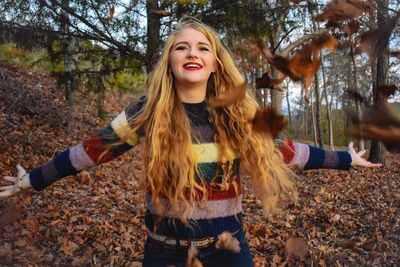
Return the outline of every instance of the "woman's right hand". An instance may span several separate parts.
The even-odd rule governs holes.
[[[19,165],[17,165],[18,173],[17,177],[9,176],[4,176],[5,181],[6,180],[14,183],[13,185],[5,186],[0,186],[0,197],[5,197],[10,196],[24,189],[30,188],[31,186],[29,175],[24,168]]]

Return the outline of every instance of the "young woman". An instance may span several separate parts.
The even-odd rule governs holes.
[[[349,151],[331,152],[287,140],[277,149],[273,141],[252,131],[252,120],[258,105],[251,95],[247,94],[243,101],[224,107],[208,108],[207,100],[243,83],[243,79],[229,54],[222,44],[215,31],[194,18],[184,18],[179,23],[176,30],[169,36],[160,59],[147,80],[148,94],[128,107],[113,120],[110,125],[97,132],[94,137],[66,150],[47,163],[27,173],[18,165],[18,177],[4,177],[15,185],[0,187],[0,196],[7,196],[30,187],[40,191],[62,177],[75,174],[86,168],[111,160],[127,151],[139,142],[143,144],[143,158],[145,169],[143,184],[146,194],[145,200],[147,208],[145,220],[148,232],[143,261],[144,266],[184,266],[190,245],[199,250],[198,259],[206,266],[254,266],[243,231],[241,198],[242,188],[240,177],[241,170],[249,175],[259,196],[262,200],[266,213],[274,208],[280,196],[285,193],[294,198],[296,192],[289,178],[288,164],[295,164],[305,169],[320,168],[349,169],[351,165],[378,166],[361,159],[362,152],[356,154],[351,144]],[[230,232],[239,242],[241,252],[231,252],[215,246],[218,236],[224,232]]]

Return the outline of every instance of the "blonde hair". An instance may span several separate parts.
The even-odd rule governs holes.
[[[143,149],[145,172],[144,187],[150,194],[158,214],[163,215],[166,211],[161,199],[167,199],[169,204],[168,213],[175,212],[183,222],[187,222],[190,209],[198,199],[207,200],[207,192],[203,183],[196,183],[195,178],[197,170],[195,157],[193,152],[189,119],[173,85],[173,78],[170,64],[170,54],[177,35],[182,29],[189,27],[202,33],[209,40],[217,62],[217,68],[214,74],[210,76],[206,94],[207,99],[242,83],[243,79],[228,51],[224,47],[215,31],[195,18],[185,17],[179,21],[177,28],[170,35],[165,44],[161,57],[147,79],[147,101],[141,113],[131,121],[135,131],[142,127],[145,132],[145,139]],[[227,149],[233,149],[241,156],[241,169],[250,175],[252,181],[261,199],[266,212],[273,210],[283,192],[296,192],[288,176],[289,170],[284,164],[280,154],[276,153],[273,140],[266,139],[252,131],[252,120],[258,106],[253,97],[247,93],[243,101],[228,106],[210,110],[210,118],[217,131],[215,141],[219,147],[219,163],[233,162],[234,156]]]

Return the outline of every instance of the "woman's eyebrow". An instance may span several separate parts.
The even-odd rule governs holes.
[[[184,44],[185,45],[189,45],[189,42],[185,41],[180,41],[182,42],[179,42],[175,44],[174,45],[175,48],[176,46]],[[198,42],[198,45],[204,45],[210,47],[211,47],[211,45],[207,43],[203,42]]]

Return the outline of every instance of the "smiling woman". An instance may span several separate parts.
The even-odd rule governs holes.
[[[216,60],[215,51],[210,42],[204,34],[192,28],[185,28],[176,35],[174,44],[172,47],[170,58],[170,62],[173,75],[175,88],[180,98],[184,102],[200,102],[204,100],[206,95],[206,88],[209,77],[216,69]]]
[[[253,131],[253,120],[258,107],[254,98],[247,91],[241,100],[226,106],[212,107],[207,103],[210,98],[226,93],[243,85],[243,79],[226,48],[222,44],[214,30],[195,18],[183,18],[167,41],[160,59],[147,79],[147,94],[121,112],[110,124],[82,143],[67,149],[47,163],[28,173],[18,165],[18,177],[4,177],[15,184],[0,188],[0,196],[5,197],[30,187],[41,190],[63,177],[76,174],[86,168],[109,161],[122,154],[141,142],[143,146],[144,173],[142,181],[146,192],[145,201],[147,209],[145,222],[148,232],[145,248],[143,266],[187,266],[187,259],[192,260],[191,248],[198,248],[198,259],[206,266],[218,266],[243,267],[254,266],[243,228],[243,215],[242,202],[243,192],[241,173],[245,172],[250,176],[254,191],[258,193],[266,213],[274,209],[281,197],[295,199],[296,191],[290,179],[289,163],[305,169],[322,168],[348,169],[352,165],[372,166],[350,147],[348,151],[328,151],[285,139],[276,147],[274,141]],[[233,240],[228,245],[226,240]]]

